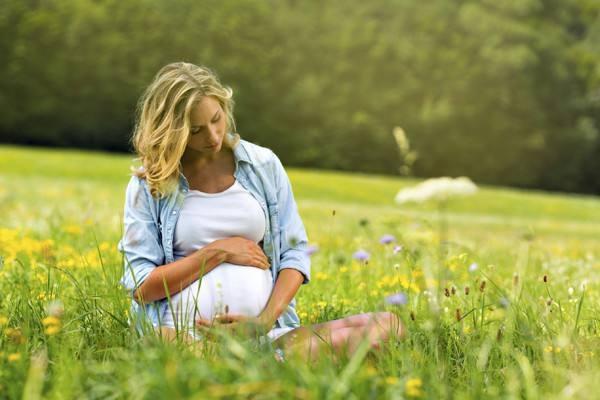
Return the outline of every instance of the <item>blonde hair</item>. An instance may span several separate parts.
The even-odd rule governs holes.
[[[233,117],[233,108],[232,89],[220,83],[215,73],[206,67],[184,62],[175,62],[161,68],[150,85],[146,88],[137,105],[135,127],[131,142],[137,155],[136,161],[141,161],[142,168],[136,169],[132,167],[133,175],[146,179],[153,197],[163,197],[177,188],[181,166],[180,161],[186,148],[190,135],[190,117],[193,106],[206,96],[212,96],[219,102],[226,115],[226,130],[234,135],[225,134],[224,145],[232,149],[239,140],[239,136],[235,131],[235,123]]]

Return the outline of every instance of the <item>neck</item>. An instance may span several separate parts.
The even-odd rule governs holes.
[[[187,147],[181,159],[181,165],[184,167],[191,167],[194,169],[205,166],[214,162],[218,161],[224,157],[227,152],[233,151],[227,147],[223,146],[219,152],[207,155]]]

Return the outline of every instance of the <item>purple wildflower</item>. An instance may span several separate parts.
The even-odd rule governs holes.
[[[398,306],[402,305],[406,305],[408,301],[407,295],[401,292],[399,292],[388,296],[384,299],[384,300],[386,304],[393,305],[398,305]]]
[[[368,261],[370,257],[370,254],[366,251],[362,249],[360,249],[354,253],[353,256],[354,259],[360,261]]]
[[[316,245],[310,245],[305,249],[305,253],[309,256],[311,256],[319,250],[319,247]]]
[[[396,238],[392,235],[390,234],[385,234],[379,240],[381,244],[386,245],[391,243],[396,242]]]
[[[396,245],[395,247],[394,245],[393,253],[396,254],[402,251],[403,247],[400,245]]]

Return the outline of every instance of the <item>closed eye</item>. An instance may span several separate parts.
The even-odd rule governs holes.
[[[199,133],[206,128],[205,127],[204,125],[201,126],[193,126],[190,132],[194,135]],[[220,120],[221,116],[221,114],[217,112],[214,119],[210,122],[214,123],[218,122]]]

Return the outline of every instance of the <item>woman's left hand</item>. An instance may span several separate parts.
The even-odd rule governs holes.
[[[259,316],[260,317],[255,317],[233,314],[225,314],[221,315],[217,315],[212,321],[200,318],[196,320],[196,327],[203,333],[210,338],[214,338],[217,329],[224,333],[229,333],[230,335],[251,337],[254,336],[260,336],[266,334],[272,326]]]

